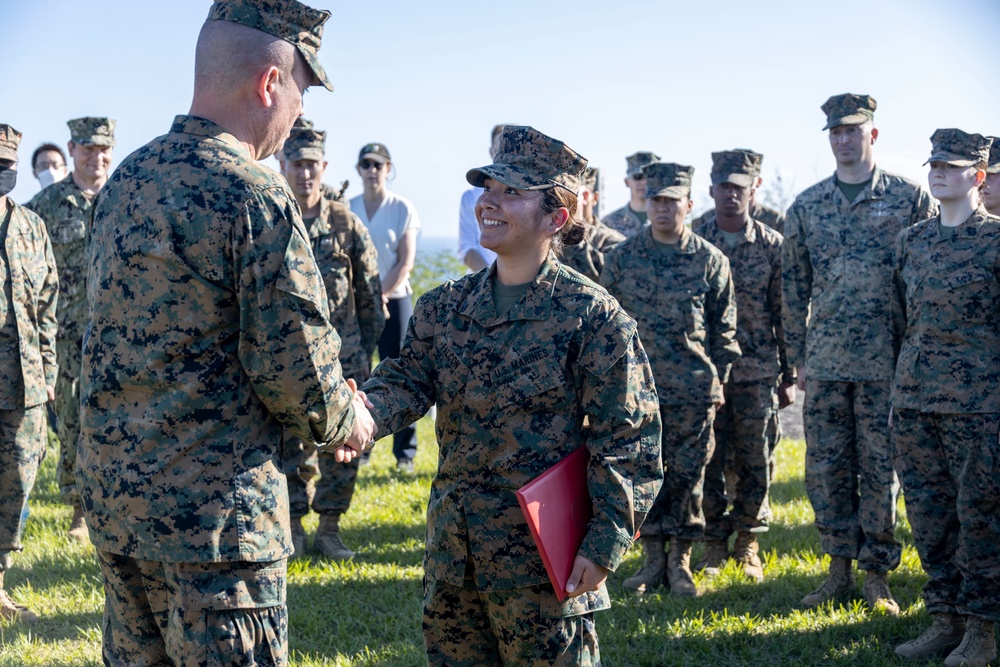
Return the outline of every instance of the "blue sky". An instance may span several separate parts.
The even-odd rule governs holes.
[[[454,236],[465,171],[486,163],[489,128],[496,122],[526,123],[568,143],[604,171],[604,211],[625,203],[624,156],[638,150],[653,150],[667,160],[695,165],[695,206],[706,206],[711,152],[740,146],[765,153],[764,176],[773,182],[777,173],[797,192],[834,169],[819,107],[832,93],[868,93],[877,99],[878,164],[924,182],[930,135],[939,126],[1000,135],[1000,4],[994,0],[791,2],[561,1],[455,2],[336,2],[309,0],[331,11],[320,56],[336,87],[334,94],[315,88],[306,97],[306,116],[328,132],[328,183],[351,179],[350,196],[360,193],[360,180],[353,168],[359,147],[370,141],[383,141],[393,154],[398,173],[390,188],[415,202],[427,236]],[[23,202],[38,189],[26,163],[32,150],[45,140],[68,141],[67,118],[102,114],[118,119],[115,165],[133,150],[168,129],[174,115],[188,111],[191,96],[194,46],[210,0],[141,1],[137,0],[3,0],[8,50],[5,85],[0,90],[0,119],[24,133],[21,154],[24,165],[13,198]]]

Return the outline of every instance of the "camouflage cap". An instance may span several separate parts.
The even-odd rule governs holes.
[[[989,137],[992,141],[990,151],[987,172],[991,174],[1000,173],[1000,138],[996,137]]]
[[[753,159],[755,168],[754,176],[759,178],[761,171],[763,158],[764,158],[763,154],[758,153],[750,149],[740,148],[736,148],[732,150],[746,153]]]
[[[644,166],[660,161],[662,158],[654,153],[645,151],[640,151],[626,157],[627,165],[627,175],[632,177],[642,174]]]
[[[284,144],[282,152],[287,161],[308,160],[323,161],[325,154],[325,146],[326,132],[313,129],[310,121],[309,127],[293,127]]]
[[[827,130],[840,125],[859,125],[873,119],[877,104],[871,96],[847,93],[830,97],[821,107],[822,111],[827,115],[827,123],[822,130]]]
[[[391,156],[386,146],[380,143],[368,143],[359,150],[358,163],[367,158],[383,164],[391,160]]]
[[[115,146],[114,130],[117,122],[113,119],[102,117],[82,117],[67,122],[73,142],[80,145]]]
[[[600,173],[598,168],[589,166],[583,171],[582,182],[582,186],[592,192],[598,192],[599,186]]]
[[[958,166],[968,167],[989,161],[991,148],[991,139],[978,134],[970,134],[958,129],[937,129],[931,137],[932,147],[931,157],[924,163],[941,162]]]
[[[716,185],[727,182],[743,187],[750,187],[755,184],[759,169],[758,155],[749,151],[738,149],[732,151],[712,152],[711,184]]]
[[[659,196],[677,199],[690,195],[694,167],[674,163],[656,162],[643,167],[643,172],[646,182],[646,199]]]
[[[271,34],[296,46],[317,79],[324,87],[331,91],[333,87],[318,58],[324,24],[331,15],[328,11],[314,9],[294,0],[220,0],[213,3],[206,20],[222,20],[240,24]]]
[[[300,116],[296,118],[293,124],[293,129],[313,129],[313,122],[304,118]]]
[[[5,124],[0,124],[0,159],[11,160],[16,162],[18,158],[17,150],[22,136],[22,134],[9,125]]]
[[[468,171],[466,176],[468,183],[481,188],[487,178],[492,178],[510,187],[523,190],[543,190],[558,186],[578,194],[583,173],[588,161],[562,142],[548,136],[531,127],[508,125],[503,130],[499,138],[493,164]]]

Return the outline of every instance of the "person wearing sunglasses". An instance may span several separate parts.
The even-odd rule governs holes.
[[[389,173],[393,166],[389,150],[382,143],[368,143],[359,152],[357,170],[363,181],[364,193],[349,200],[350,207],[368,229],[378,253],[378,262],[383,298],[388,314],[378,345],[379,359],[397,358],[413,309],[412,297],[413,289],[408,279],[415,263],[416,241],[421,225],[416,209],[410,201],[390,191],[387,184]],[[393,434],[393,451],[399,472],[413,473],[418,444],[415,426],[411,425]]]
[[[1000,483],[1000,299],[1000,218],[989,214],[979,200],[986,177],[991,139],[956,129],[938,129],[933,135],[928,179],[931,195],[940,202],[940,213],[900,232],[895,241],[892,304],[894,330],[901,335],[892,388],[890,421],[908,516],[921,564],[929,578],[923,589],[924,605],[934,622],[922,635],[895,648],[898,655],[923,661],[946,652],[945,666],[984,667],[996,658],[994,623],[1000,619]]]
[[[660,421],[652,372],[634,321],[605,290],[559,263],[554,251],[562,243],[580,243],[585,229],[574,215],[585,159],[563,143],[527,126],[505,126],[492,164],[467,172],[469,184],[485,188],[476,206],[483,246],[498,254],[491,268],[443,284],[420,297],[399,357],[383,359],[364,388],[381,432],[393,432],[418,420],[436,403],[439,464],[428,504],[423,626],[425,645],[430,665],[598,665],[600,661],[593,612],[610,607],[606,576],[619,565],[651,506],[662,479],[659,448]],[[564,601],[556,596],[515,495],[518,489],[582,446],[588,450],[587,482],[594,515],[575,558]]]
[[[604,224],[628,237],[633,236],[648,223],[647,213],[646,188],[642,168],[662,159],[654,153],[646,151],[639,151],[627,157],[627,175],[624,181],[630,192],[630,201],[624,206],[608,214],[603,220]]]

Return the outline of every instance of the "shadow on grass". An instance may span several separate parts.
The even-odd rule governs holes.
[[[45,643],[67,641],[78,641],[86,639],[86,635],[92,631],[98,631],[102,623],[102,611],[84,613],[59,613],[53,614],[39,613],[39,621],[33,625],[8,625],[0,629],[0,643],[6,644],[13,643],[19,637],[28,637]]]

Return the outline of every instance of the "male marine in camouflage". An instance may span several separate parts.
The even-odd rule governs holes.
[[[561,262],[597,282],[604,265],[604,255],[627,238],[624,235],[606,226],[595,213],[598,196],[599,170],[589,166],[585,171],[581,180],[580,200],[580,213],[585,226],[584,239],[577,245],[564,245],[559,248],[559,257]]]
[[[784,230],[785,216],[781,211],[772,208],[758,202],[756,196],[762,183],[761,170],[763,155],[747,149],[734,149],[752,156],[755,168],[754,178],[755,182],[753,186],[754,194],[751,198],[750,205],[750,218],[763,224],[778,232],[783,234]],[[713,208],[704,213],[692,223],[692,229],[696,229],[704,226],[715,219],[717,209]]]
[[[57,432],[60,443],[58,481],[63,502],[75,508],[68,535],[83,542],[89,539],[76,484],[75,465],[80,429],[79,406],[79,388],[82,340],[88,317],[86,277],[91,215],[94,200],[108,179],[113,152],[115,120],[101,117],[85,117],[68,121],[71,137],[67,148],[74,162],[74,169],[68,177],[45,188],[25,205],[42,218],[48,229],[59,273],[60,296],[57,315],[59,326],[57,341],[59,370],[54,406],[58,420]]]
[[[986,171],[986,180],[982,188],[982,197],[983,203],[986,209],[991,215],[1000,216],[1000,138],[996,137],[989,137],[992,141],[988,163]]]
[[[996,658],[994,623],[1000,620],[1000,480],[997,467],[1000,439],[1000,218],[988,214],[981,204],[979,189],[985,181],[992,139],[956,129],[940,129],[933,133],[929,180],[931,194],[940,201],[940,214],[903,231],[896,240],[893,303],[894,322],[903,332],[892,388],[892,425],[898,465],[914,539],[927,579],[923,592],[925,608],[935,621],[920,637],[896,647],[896,654],[923,661],[946,652],[945,666],[985,667]]]
[[[737,314],[728,258],[714,246],[686,228],[684,222],[693,205],[690,197],[692,168],[672,163],[654,163],[643,168],[651,225],[609,252],[600,281],[635,319],[653,369],[664,427],[661,447],[665,480],[641,533],[646,562],[637,573],[624,581],[624,587],[642,594],[661,584],[665,576],[673,594],[691,596],[698,595],[689,566],[692,544],[704,537],[705,521],[701,500],[706,468],[714,448],[712,426],[716,411],[724,402],[723,387],[740,352],[736,337]],[[669,538],[669,560],[664,549]]]
[[[195,92],[189,115],[178,115],[168,132],[130,155],[107,183],[94,211],[88,290],[92,314],[84,341],[81,392],[81,437],[77,465],[80,490],[104,581],[103,657],[106,664],[287,665],[286,565],[292,551],[286,482],[279,470],[283,428],[297,438],[338,447],[337,460],[351,460],[375,434],[367,408],[343,380],[338,359],[340,340],[332,326],[323,281],[296,203],[282,176],[257,162],[278,150],[300,112],[303,92],[316,83],[332,88],[316,56],[328,14],[290,0],[230,0],[213,3],[199,37],[195,60]]]
[[[362,383],[370,374],[372,356],[385,323],[376,251],[366,227],[345,203],[326,198],[320,188],[326,167],[325,150],[326,131],[317,131],[309,125],[293,128],[283,147],[283,173],[302,211],[303,221],[309,234],[314,255],[325,284],[331,321],[341,338],[340,360],[344,376]],[[328,557],[344,561],[355,554],[342,542],[339,531],[340,518],[349,508],[356,483],[360,458],[345,464],[336,462],[331,452],[317,452],[315,444],[291,437],[285,444],[285,471],[288,483],[292,538],[296,553],[305,553],[307,539],[301,522],[311,506],[321,516],[313,547]],[[312,490],[310,483],[318,473],[319,478]]]
[[[704,496],[706,555],[698,567],[714,575],[729,556],[728,541],[731,532],[738,532],[733,554],[746,576],[760,583],[764,579],[756,535],[767,531],[771,516],[768,499],[773,426],[778,408],[794,402],[795,382],[787,362],[781,318],[781,234],[751,217],[750,213],[759,165],[756,154],[744,149],[712,153],[711,194],[717,207],[708,222],[692,230],[718,248],[729,259],[737,303],[737,337],[742,355],[733,365],[730,377],[724,388],[725,404],[718,410],[714,423],[715,449],[706,472]],[[730,500],[726,494],[726,474],[733,471],[735,496]],[[728,500],[733,502],[733,510],[727,513]]]
[[[7,361],[0,367],[0,618],[32,623],[38,620],[35,614],[12,599],[4,588],[5,573],[11,566],[11,552],[21,551],[24,510],[46,447],[46,425],[45,402],[53,400],[57,374],[56,359],[58,277],[50,241],[42,220],[32,212],[18,205],[8,197],[16,182],[20,134],[9,125],[0,124],[0,282],[0,357]]]
[[[630,201],[624,206],[612,212],[603,218],[604,224],[628,237],[634,235],[648,223],[646,193],[646,186],[644,182],[643,169],[646,165],[659,161],[660,157],[654,153],[646,151],[640,151],[627,157],[627,172],[625,183],[630,192]]]
[[[824,552],[831,556],[829,576],[821,586],[801,600],[805,606],[816,606],[853,589],[852,560],[867,572],[864,591],[870,606],[898,615],[885,575],[899,564],[901,548],[894,535],[896,502],[899,486],[893,466],[893,452],[887,427],[890,385],[894,367],[890,301],[892,278],[892,242],[901,230],[935,213],[937,208],[925,190],[915,183],[877,168],[872,148],[879,134],[872,121],[877,102],[867,95],[844,94],[831,97],[822,107],[836,164],[836,174],[802,192],[788,210],[782,257],[783,322],[789,363],[797,369],[798,387],[805,390],[806,484]]]

